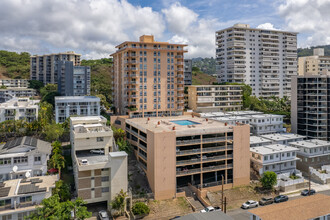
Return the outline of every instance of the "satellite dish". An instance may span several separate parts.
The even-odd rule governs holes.
[[[29,171],[25,173],[25,177],[28,178],[32,175],[31,174]]]
[[[12,168],[13,172],[17,172],[18,168],[16,165]]]

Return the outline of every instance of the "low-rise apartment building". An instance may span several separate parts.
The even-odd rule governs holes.
[[[105,200],[108,204],[108,209],[110,203],[121,189],[122,191],[127,192],[128,183],[127,164],[127,154],[122,151],[115,151],[115,146],[113,136],[113,132],[110,127],[106,126],[107,119],[102,116],[91,116],[87,117],[71,117],[70,120],[71,132],[70,136],[72,149],[71,151],[72,155],[74,179],[75,179],[76,191],[77,196],[83,199],[88,203],[104,202]]]
[[[51,143],[40,140],[33,137],[26,136],[24,137],[20,137],[12,140],[0,145],[0,182],[7,180],[14,179],[19,179],[24,178],[27,176],[32,177],[45,175],[47,172],[47,162],[51,153]]]
[[[310,75],[320,75],[324,73],[325,72],[329,72],[330,70],[330,56],[325,56],[324,53],[324,49],[322,48],[314,48],[313,51],[313,55],[311,56],[307,56],[299,57],[298,60],[298,74],[299,76]]]
[[[314,139],[309,139],[311,140],[306,140],[294,142],[289,143],[291,144],[289,145],[298,149],[297,155],[301,160],[297,162],[297,168],[303,172],[308,174],[309,172],[309,167],[317,168],[321,168],[321,166],[326,165],[330,165],[330,142],[322,140]]]
[[[37,95],[36,91],[35,89],[25,88],[9,88],[5,89],[0,89],[0,103],[2,103],[8,101],[13,98],[18,97],[16,98],[27,97],[32,97]]]
[[[246,116],[222,116],[224,117],[212,118],[213,119],[219,121],[223,123],[226,123],[230,125],[236,125],[238,123],[246,124],[250,124],[250,118]]]
[[[298,150],[297,148],[279,144],[274,144],[276,145],[271,145],[255,147],[250,148],[251,166],[256,171],[261,175],[267,171],[272,171],[278,174],[282,173],[293,172],[296,170],[296,161],[300,159],[296,157]]]
[[[149,118],[122,119],[123,123],[118,119],[113,123],[118,124],[125,128],[127,134],[127,138],[134,148],[134,152],[141,167],[146,174],[150,186],[154,194],[155,199],[167,199],[175,197],[177,192],[180,192],[181,188],[190,185],[197,188],[202,192],[221,188],[221,178],[224,177],[224,187],[228,188],[236,186],[249,184],[250,178],[249,166],[250,162],[248,157],[245,156],[249,154],[249,140],[250,134],[248,125],[229,126],[217,121],[187,115],[185,116]]]
[[[234,111],[241,110],[242,106],[242,90],[240,85],[192,85],[188,87],[188,107],[196,112],[204,112],[225,111]]]
[[[185,86],[192,85],[192,59],[184,59],[184,84]]]
[[[75,66],[73,61],[59,61],[57,66],[58,72],[58,82],[57,80],[58,88],[58,92],[63,96],[81,96],[90,95],[90,79],[91,71],[89,66]]]
[[[255,147],[263,146],[268,145],[274,144],[273,143],[273,141],[259,136],[250,136],[250,148]]]
[[[56,181],[58,181],[58,175],[51,175],[47,176],[43,176],[31,178],[8,180],[0,183],[0,220],[24,220],[28,216],[34,212],[35,212],[37,207],[39,206],[43,199],[48,198],[52,195],[52,189],[54,189]]]
[[[29,85],[29,80],[27,79],[0,79],[0,88],[1,86],[10,87],[27,88]]]
[[[250,115],[249,117],[250,119],[251,133],[256,134],[254,135],[268,134],[280,132],[284,132],[286,130],[284,129],[283,128],[283,120],[284,116],[282,115],[265,114],[261,114],[259,115]]]
[[[301,141],[306,139],[306,136],[298,135],[299,134],[285,133],[272,133],[274,134],[260,135],[260,137],[267,139],[271,141],[272,141],[273,144],[279,144],[288,145],[292,142]]]
[[[55,97],[55,115],[56,123],[62,123],[68,118],[71,116],[99,116],[100,114],[100,98],[93,96],[67,96],[65,97]]]
[[[4,103],[0,103],[0,122],[6,121],[9,120],[24,120],[28,122],[31,122],[37,120],[38,116],[39,108],[39,104],[40,100],[31,100],[28,98],[14,98]]]

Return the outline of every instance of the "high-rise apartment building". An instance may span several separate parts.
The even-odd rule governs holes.
[[[117,51],[111,55],[113,58],[113,101],[117,114],[127,114],[131,117],[144,117],[170,115],[181,115],[184,109],[184,53],[188,52],[183,48],[188,45],[180,44],[171,44],[167,42],[159,42],[155,41],[153,36],[142,35],[139,42],[124,42],[116,47]]]
[[[192,59],[184,59],[184,83],[187,87],[187,85],[192,85]]]
[[[330,71],[330,56],[325,56],[324,53],[324,49],[322,48],[317,48],[313,49],[313,56],[309,56],[299,57],[298,60],[298,75],[315,75],[325,73],[329,71]]]
[[[71,61],[60,61],[59,60],[57,70],[58,68],[58,92],[63,96],[81,96],[90,95],[90,79],[91,71],[89,66],[75,66],[73,62]]]
[[[34,55],[30,57],[30,79],[33,80],[38,80],[46,84],[52,83],[53,84],[57,84],[58,80],[58,72],[59,74],[58,65],[58,61],[72,61],[75,67],[80,65],[80,59],[81,55],[79,54],[74,53],[73,51],[68,51],[70,52],[54,54],[42,55]]]
[[[204,193],[211,187],[213,189],[221,189],[221,178],[224,177],[224,187],[229,188],[236,186],[249,184],[250,178],[250,160],[248,156],[250,149],[249,145],[250,133],[249,125],[243,125],[231,126],[217,121],[185,115],[187,116],[167,117],[158,117],[126,119],[119,117],[113,122],[126,130],[128,140],[133,147],[136,156],[141,168],[146,174],[150,186],[154,194],[155,199],[169,199],[174,197],[181,192],[182,188],[191,185]]]
[[[252,88],[252,95],[268,98],[274,96],[278,97],[291,96],[291,76],[297,75],[297,33],[277,30],[269,30],[253,28],[246,24],[235,24],[234,26],[216,32],[216,42],[217,74],[218,82],[232,82],[249,84]]]
[[[292,86],[291,109],[291,116],[292,132],[295,133],[306,136],[309,138],[314,138],[330,141],[330,118],[327,116],[330,114],[328,101],[330,100],[330,74],[326,74],[324,75],[314,75],[296,76],[292,78]]]

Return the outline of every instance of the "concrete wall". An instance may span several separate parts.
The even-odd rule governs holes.
[[[237,126],[233,126],[233,136],[234,140],[233,147],[233,186],[246,185],[250,183],[250,156],[249,158],[250,152],[250,129],[249,125],[241,125]]]
[[[291,79],[291,132],[293,133],[297,133],[297,76],[293,76]]]

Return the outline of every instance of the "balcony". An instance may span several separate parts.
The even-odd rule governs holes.
[[[147,161],[147,157],[140,153],[138,153],[139,157],[140,157],[146,161]]]
[[[194,158],[196,159],[184,160],[178,161],[177,160],[176,165],[187,165],[199,163],[201,162],[200,158]]]
[[[143,145],[139,143],[138,146],[146,152],[147,152],[147,148]]]
[[[226,169],[233,168],[233,164],[229,164],[225,165],[221,165],[215,166],[203,167],[203,172],[206,172],[213,171]]]
[[[219,147],[215,147],[203,148],[202,151],[204,153],[209,152],[213,152],[217,151],[226,150],[226,146],[223,146]]]
[[[226,141],[226,138],[224,137],[217,137],[215,138],[203,138],[202,141],[203,143],[216,142],[222,141]]]
[[[176,154],[177,155],[185,155],[196,154],[200,154],[201,150],[200,148],[196,149],[188,150],[177,151]]]
[[[197,168],[195,169],[189,169],[180,171],[176,171],[176,175],[185,175],[199,173],[201,172],[201,168]]]

